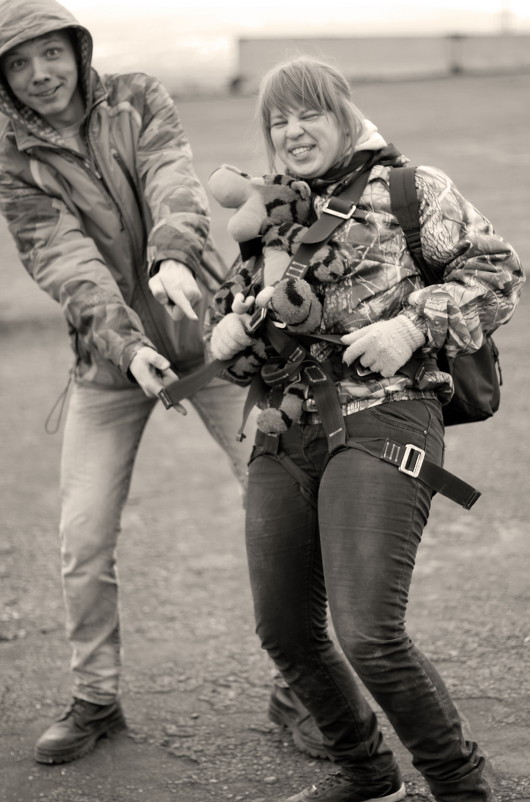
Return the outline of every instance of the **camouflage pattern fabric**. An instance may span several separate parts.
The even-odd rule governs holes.
[[[65,27],[74,31],[80,65],[80,82],[87,107],[83,125],[89,154],[77,152],[42,117],[16,101],[5,83],[0,79],[0,110],[5,117],[0,124],[0,208],[15,239],[23,265],[39,285],[60,304],[67,320],[77,360],[77,375],[88,381],[120,386],[128,384],[127,370],[133,356],[142,345],[152,345],[169,358],[179,374],[195,369],[204,361],[202,323],[211,293],[226,270],[208,238],[209,214],[206,195],[193,169],[191,150],[172,99],[157,79],[140,73],[100,76],[91,68],[92,38],[64,7],[52,0],[20,0],[0,3],[0,55],[29,38]],[[198,313],[200,321],[173,321],[147,288],[149,265],[170,257],[187,265],[201,284],[205,295]]]
[[[406,245],[405,237],[391,210],[389,188],[390,166],[376,165],[371,172],[369,181],[357,208],[359,213],[345,223],[333,236],[350,250],[351,269],[344,277],[325,285],[322,301],[323,309],[321,333],[344,334],[380,320],[389,319],[403,312],[427,334],[427,350],[433,353],[444,347],[450,357],[479,349],[485,334],[491,334],[513,314],[525,279],[519,259],[511,246],[496,234],[490,222],[463,197],[446,174],[432,167],[417,167],[417,186],[420,203],[421,242],[425,260],[434,266],[444,266],[444,283],[425,287]],[[400,374],[390,377],[349,378],[336,384],[345,415],[386,401],[438,396],[445,403],[452,395],[452,381],[448,374],[433,369],[424,376],[421,390],[413,386],[411,380]],[[329,187],[325,194],[314,196],[315,211],[319,216],[329,195],[340,192],[344,182]],[[312,356],[321,361],[337,351],[336,346],[319,343],[311,346]],[[317,413],[308,387],[304,407],[308,412]]]

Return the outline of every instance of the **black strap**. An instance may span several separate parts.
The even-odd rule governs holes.
[[[318,480],[312,477],[295,463],[281,448],[281,435],[264,434],[258,430],[255,442],[256,449],[254,453],[254,457],[263,456],[267,456],[277,461],[294,479],[299,484],[301,493],[312,506],[317,510]]]
[[[165,387],[157,394],[167,410],[180,403],[183,399],[188,398],[207,384],[220,373],[232,365],[237,360],[237,355],[228,360],[215,360],[202,366],[201,368],[176,380]]]
[[[350,184],[338,195],[331,196],[323,207],[321,216],[317,220],[305,233],[284,274],[283,278],[304,278],[310,260],[313,255],[333,234],[344,222],[352,217],[369,180],[370,170],[366,168],[362,170]]]
[[[470,485],[435,463],[425,458],[425,451],[411,444],[402,444],[387,438],[363,443],[348,438],[345,446],[359,450],[392,464],[402,472],[421,481],[428,487],[469,510],[482,494]]]
[[[416,187],[415,179],[416,167],[410,166],[406,167],[393,167],[390,172],[389,183],[391,206],[393,212],[403,230],[409,249],[426,285],[440,283],[443,277],[437,274],[434,268],[426,263],[423,256],[420,234],[419,202]]]

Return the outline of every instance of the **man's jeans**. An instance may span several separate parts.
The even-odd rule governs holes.
[[[73,649],[74,695],[93,703],[108,704],[117,696],[120,668],[120,648],[116,551],[122,510],[128,494],[134,463],[143,430],[157,399],[147,398],[139,388],[111,390],[75,383],[70,400],[63,442],[61,470],[62,510],[60,531],[61,535],[62,568],[67,634]],[[190,399],[209,432],[229,456],[232,468],[241,484],[245,485],[252,437],[240,443],[235,440],[241,421],[246,390],[220,380],[214,380]]]
[[[333,760],[366,788],[395,771],[395,760],[382,735],[375,716],[359,690],[352,668],[384,711],[402,742],[411,751],[416,768],[424,774],[437,801],[480,802],[493,798],[482,773],[484,761],[475,743],[464,739],[459,716],[443,682],[433,666],[412,643],[404,627],[409,587],[422,532],[428,517],[432,493],[424,484],[373,456],[351,448],[339,452],[329,460],[321,424],[294,426],[281,440],[283,451],[319,485],[317,510],[301,492],[295,478],[272,456],[258,455],[250,462],[247,504],[247,548],[258,635],[286,681],[314,716]],[[353,414],[346,418],[350,439],[363,443],[386,437],[425,449],[427,458],[441,465],[443,457],[443,429],[440,406],[436,400],[392,402]],[[326,599],[342,653],[338,651],[328,634]]]

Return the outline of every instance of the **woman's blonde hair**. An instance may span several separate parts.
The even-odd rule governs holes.
[[[364,115],[352,101],[350,87],[343,74],[325,61],[312,57],[303,55],[291,60],[278,64],[265,75],[260,84],[256,112],[265,142],[270,168],[274,170],[275,152],[271,136],[270,124],[272,111],[276,109],[283,113],[298,108],[303,108],[331,113],[335,116],[340,126],[344,130],[345,148],[352,150],[361,132]]]

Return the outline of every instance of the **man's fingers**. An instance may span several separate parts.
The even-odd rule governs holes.
[[[157,301],[163,305],[167,304],[169,300],[168,296],[159,274],[158,274],[149,279],[149,287],[153,295]]]
[[[167,368],[164,372],[162,379],[164,388],[176,381],[178,381],[178,376],[171,368]],[[182,404],[178,403],[172,406],[171,408],[183,416],[187,416],[187,410]]]
[[[172,302],[167,310],[171,317],[176,320],[180,320],[184,316],[192,320],[198,320],[197,314],[195,312],[190,301],[181,289],[174,291],[172,298]]]

